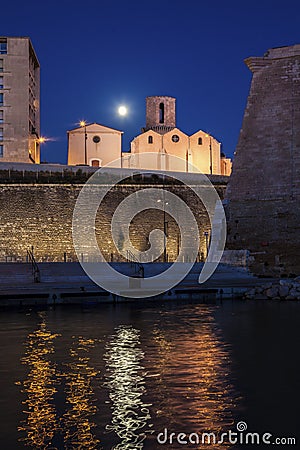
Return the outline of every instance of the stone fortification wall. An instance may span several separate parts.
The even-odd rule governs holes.
[[[75,203],[83,184],[75,183],[62,183],[61,179],[56,183],[31,183],[26,177],[27,183],[8,182],[0,184],[0,260],[14,260],[26,257],[27,250],[34,246],[34,253],[38,261],[63,261],[65,252],[68,260],[76,261],[72,240],[72,216]],[[178,185],[161,185],[157,179],[157,184],[128,184],[115,187],[105,199],[98,212],[96,223],[96,232],[100,247],[108,259],[118,260],[117,253],[111,238],[110,228],[112,215],[120,202],[131,193],[144,187],[158,187],[170,190],[187,202],[194,213],[200,230],[201,244],[199,250],[199,256],[204,253],[206,244],[204,234],[210,227],[207,214],[203,206],[189,189]],[[131,237],[133,244],[139,249],[144,251],[147,247],[147,237],[153,228],[163,229],[164,220],[162,211],[152,210],[150,212],[140,213],[136,218],[131,229]],[[169,260],[173,261],[177,257],[179,241],[178,234],[178,228],[171,216],[165,215],[168,223],[168,234],[167,251]],[[216,185],[219,195],[223,197],[226,184],[223,179],[223,183]],[[15,174],[22,179],[22,173]]]
[[[230,179],[227,192],[228,206],[228,249],[249,249],[254,258],[253,268],[255,272],[268,275],[300,273],[300,211],[299,207],[300,193],[300,45],[271,49],[262,57],[252,57],[245,60],[253,75],[251,86]]]

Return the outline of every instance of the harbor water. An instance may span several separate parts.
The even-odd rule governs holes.
[[[13,450],[26,449],[118,449],[143,450],[193,448],[263,448],[265,444],[249,445],[227,441],[208,445],[195,440],[203,433],[213,433],[220,436],[222,432],[237,431],[237,425],[243,422],[249,432],[272,434],[271,439],[286,437],[299,438],[300,368],[299,338],[300,304],[296,302],[260,302],[234,300],[208,306],[199,302],[133,302],[129,304],[109,304],[85,307],[60,307],[44,310],[29,309],[2,310],[0,315],[1,327],[0,367],[1,387],[1,448]],[[181,432],[190,440],[187,444],[180,443],[177,438]]]

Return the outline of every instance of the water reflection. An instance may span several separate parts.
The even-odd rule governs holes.
[[[112,417],[111,424],[107,425],[106,429],[110,431],[114,431],[122,441],[112,448],[123,450],[136,450],[143,449],[145,438],[151,431],[149,404],[144,403],[142,398],[146,391],[145,382],[145,376],[144,367],[140,364],[144,358],[144,354],[141,348],[139,331],[131,326],[119,326],[116,330],[115,334],[111,336],[106,346],[106,353],[104,357],[106,364],[106,380],[105,385],[109,390],[109,395],[112,405]]]
[[[51,362],[50,356],[54,353],[54,341],[58,334],[53,334],[46,328],[45,313],[38,313],[41,321],[37,330],[29,334],[27,339],[25,355],[22,359],[22,364],[28,366],[29,370],[27,378],[21,383],[22,387],[22,392],[26,394],[27,398],[23,403],[27,408],[24,412],[27,416],[26,420],[22,421],[17,430],[25,432],[25,437],[19,438],[26,446],[30,446],[36,449],[48,449],[55,434],[58,428],[58,420],[54,403],[54,396],[57,391],[56,387],[57,383],[56,368],[55,364]]]
[[[171,431],[193,433],[212,432],[216,433],[235,428],[234,423],[233,411],[238,414],[240,399],[238,394],[233,387],[233,376],[231,372],[231,359],[229,346],[223,341],[210,309],[199,305],[193,309],[193,315],[189,309],[179,311],[167,312],[160,317],[161,321],[157,323],[153,331],[152,340],[157,349],[158,358],[149,361],[153,368],[149,375],[147,384],[151,383],[156,394],[154,401],[156,417],[155,424],[161,431],[165,426]],[[215,444],[213,448],[227,448],[222,445]],[[177,448],[175,443],[172,448]]]
[[[64,375],[66,381],[65,390],[67,407],[69,407],[68,411],[63,415],[62,422],[62,426],[64,437],[65,449],[72,449],[89,450],[100,449],[99,441],[96,437],[94,431],[96,425],[92,420],[92,416],[96,413],[97,409],[95,405],[96,400],[92,384],[93,379],[98,373],[90,364],[89,352],[95,345],[94,339],[87,339],[82,337],[76,338],[73,336],[74,341],[70,353],[72,361],[66,365],[68,369]]]
[[[25,355],[22,361],[27,370],[22,383],[22,392],[26,394],[26,418],[19,427],[25,445],[35,449],[82,450],[97,450],[103,447],[121,450],[154,450],[162,447],[156,442],[156,436],[166,428],[171,432],[182,433],[224,432],[229,429],[235,430],[234,422],[244,417],[239,412],[240,399],[233,386],[235,382],[232,370],[231,351],[214,319],[215,308],[202,305],[179,306],[165,305],[160,309],[146,309],[128,320],[129,324],[116,327],[106,325],[116,317],[104,314],[104,309],[98,314],[87,313],[89,320],[85,322],[86,337],[77,337],[83,332],[81,326],[74,326],[73,335],[64,329],[58,343],[55,339],[60,335],[50,332],[46,324],[45,314],[41,313],[37,330],[27,335]],[[63,323],[57,319],[51,323],[60,330]],[[183,448],[174,443],[165,445],[170,449]],[[127,310],[125,306],[121,308],[122,320]],[[104,383],[100,383],[100,371],[104,378]],[[56,312],[47,312],[47,324],[50,315]]]

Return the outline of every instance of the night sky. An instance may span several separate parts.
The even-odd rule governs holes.
[[[2,3],[0,36],[30,36],[41,65],[41,121],[42,135],[52,139],[42,146],[42,161],[66,163],[67,145],[66,131],[77,126],[78,121],[84,119],[89,122],[97,122],[123,131],[123,151],[128,150],[130,141],[138,134],[145,123],[145,97],[153,95],[169,95],[177,98],[177,126],[189,135],[201,129],[210,133],[223,143],[223,152],[232,157],[237,141],[252,75],[243,62],[247,56],[262,56],[268,48],[300,43],[300,0],[272,1],[246,1],[156,0],[116,0],[106,1],[84,0],[80,3],[66,0],[12,1]],[[116,110],[121,103],[128,106],[129,114],[125,117],[118,116]]]

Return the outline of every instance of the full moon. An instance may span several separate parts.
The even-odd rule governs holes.
[[[127,114],[127,110],[126,106],[122,105],[123,106],[119,106],[118,111],[119,115],[124,116]]]

